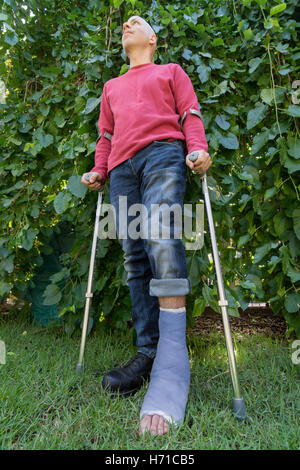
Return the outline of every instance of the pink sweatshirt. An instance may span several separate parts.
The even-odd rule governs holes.
[[[132,67],[123,75],[109,80],[104,84],[100,109],[99,126],[100,138],[97,143],[95,155],[95,165],[92,170],[101,174],[105,180],[113,168],[131,157],[154,140],[171,139],[178,139],[185,140],[188,154],[195,150],[208,150],[208,145],[206,140],[203,122],[198,116],[190,113],[189,108],[199,110],[199,104],[190,79],[180,65],[173,63],[160,65],[150,62],[145,64]],[[180,120],[186,110],[186,114],[181,131]],[[105,131],[112,135],[111,140],[104,136]]]

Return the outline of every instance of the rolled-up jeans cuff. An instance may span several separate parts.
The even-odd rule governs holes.
[[[191,289],[191,284],[189,278],[177,278],[169,279],[171,278],[163,279],[156,279],[152,278],[149,284],[149,293],[151,296],[164,297],[172,297],[183,296],[190,293]]]

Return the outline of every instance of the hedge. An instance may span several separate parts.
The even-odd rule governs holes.
[[[0,47],[0,78],[2,82],[0,133],[0,227],[0,297],[6,298],[10,292],[19,298],[33,285],[32,277],[45,256],[54,250],[48,242],[55,233],[59,238],[62,222],[76,235],[72,249],[60,255],[61,270],[52,276],[44,300],[45,305],[58,304],[59,313],[64,316],[67,330],[72,332],[83,313],[97,196],[94,191],[88,191],[80,181],[81,175],[93,167],[102,90],[105,81],[127,72],[129,61],[121,47],[122,24],[133,14],[141,15],[150,23],[158,37],[157,49],[153,60],[156,64],[179,63],[191,79],[200,104],[213,165],[207,174],[230,315],[238,315],[238,307],[244,309],[253,301],[268,302],[275,314],[283,313],[290,333],[293,329],[300,338],[299,293],[300,216],[299,195],[300,146],[299,131],[299,23],[296,19],[297,1],[258,0],[224,1],[190,0],[187,4],[177,1],[103,1],[3,0],[0,15],[1,28]],[[95,315],[108,327],[126,329],[131,316],[131,304],[121,248],[117,240],[107,239],[99,243],[95,276],[93,306]],[[186,251],[192,290],[187,302],[189,319],[202,314],[207,304],[219,312],[217,289],[207,228],[204,246],[198,251]],[[195,204],[202,198],[200,177],[189,172],[185,202]],[[107,180],[104,202],[109,202],[109,180]],[[63,278],[68,278],[63,289],[58,286]]]

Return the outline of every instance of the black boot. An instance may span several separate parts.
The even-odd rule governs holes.
[[[105,375],[102,381],[102,386],[114,396],[119,394],[125,396],[131,395],[138,391],[143,384],[143,381],[149,379],[154,359],[151,358],[139,352],[122,367],[117,369],[112,370]]]

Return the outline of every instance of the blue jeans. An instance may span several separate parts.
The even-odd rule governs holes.
[[[138,351],[152,358],[155,356],[159,334],[158,324],[159,314],[159,306],[158,297],[184,296],[190,292],[190,281],[188,277],[184,245],[180,238],[174,238],[174,218],[170,210],[170,236],[164,239],[160,234],[157,238],[130,237],[128,226],[138,215],[128,215],[128,211],[131,205],[136,203],[143,204],[147,209],[145,213],[150,228],[151,222],[151,204],[168,205],[179,204],[182,210],[186,181],[186,167],[184,149],[184,144],[181,140],[172,141],[162,140],[153,142],[139,151],[131,158],[123,162],[110,171],[110,200],[115,209],[117,234],[124,252],[124,267],[127,272],[127,283],[129,287],[132,303],[132,319],[137,335],[136,344]],[[120,196],[127,196],[127,212],[123,210]],[[120,234],[119,226],[120,216],[121,220],[120,228],[123,234]]]

